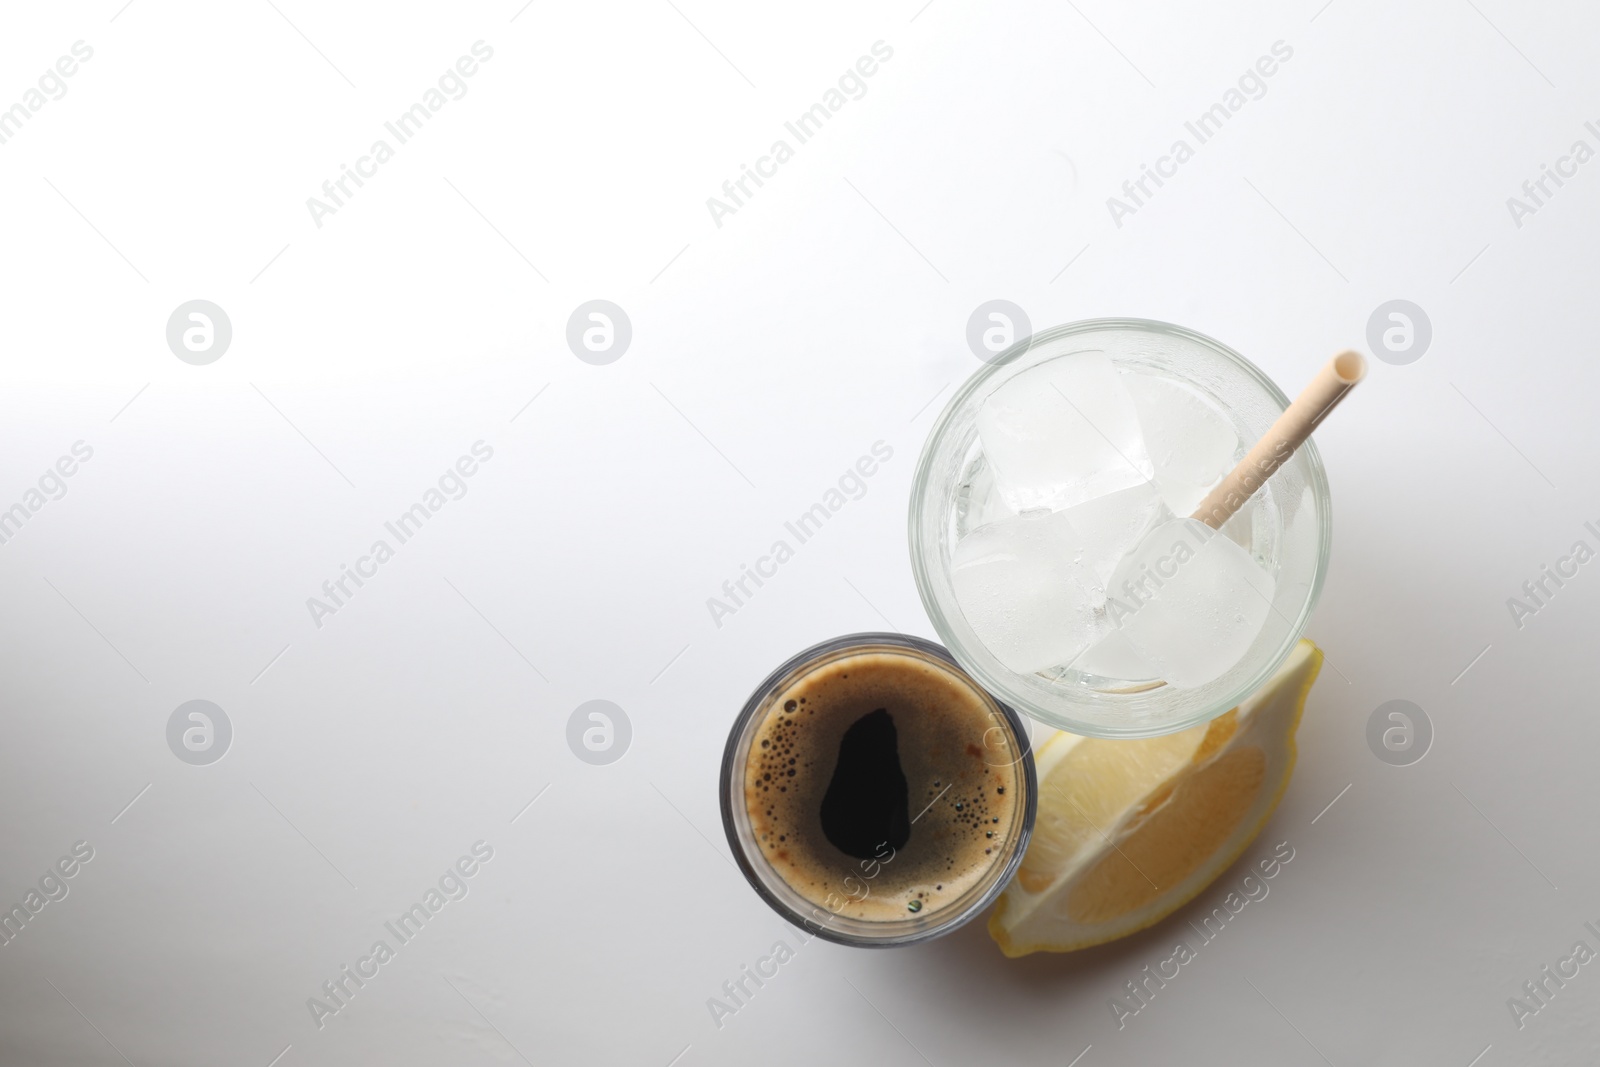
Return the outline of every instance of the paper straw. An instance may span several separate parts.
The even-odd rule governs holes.
[[[1216,530],[1228,521],[1295,451],[1350,390],[1364,378],[1367,369],[1364,357],[1355,351],[1344,351],[1330,359],[1307,386],[1233,470],[1210,492],[1191,517]]]

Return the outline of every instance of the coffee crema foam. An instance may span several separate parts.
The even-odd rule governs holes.
[[[753,835],[774,871],[801,896],[839,915],[870,921],[897,921],[935,912],[959,899],[997,863],[1006,861],[1025,782],[1017,762],[1011,730],[984,695],[951,669],[914,653],[878,651],[849,655],[818,666],[773,695],[752,738],[745,768],[745,801]],[[909,839],[896,850],[886,844],[867,861],[841,851],[825,835],[820,811],[839,762],[841,742],[848,728],[881,708],[894,724],[899,762],[907,785],[910,818]],[[991,735],[998,728],[1008,744],[996,746]]]

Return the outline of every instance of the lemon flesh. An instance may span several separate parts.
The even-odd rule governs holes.
[[[1070,951],[1110,941],[1148,927],[1191,900],[1229,866],[1257,836],[1284,793],[1295,762],[1294,732],[1324,656],[1310,641],[1301,640],[1272,679],[1241,705],[1205,724],[1154,739],[1118,740],[1059,734],[1038,750],[1039,801],[1036,825],[1022,864],[989,918],[990,933],[1009,957],[1044,951]]]

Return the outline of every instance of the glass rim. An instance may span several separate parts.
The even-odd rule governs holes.
[[[733,723],[724,750],[719,778],[719,804],[726,838],[738,868],[759,897],[783,919],[815,938],[853,947],[891,948],[932,940],[965,925],[993,903],[1005,889],[1020,866],[1031,837],[1037,813],[1037,774],[1026,720],[965,669],[944,646],[914,635],[891,632],[859,632],[827,639],[794,654],[772,671],[752,692]],[[1013,734],[1026,795],[1020,815],[1020,828],[1010,842],[1011,854],[987,870],[982,881],[947,908],[928,916],[891,921],[849,920],[845,929],[827,922],[817,922],[812,916],[828,911],[821,904],[804,914],[774,891],[754,865],[738,831],[749,820],[738,821],[743,805],[734,797],[735,775],[739,777],[739,794],[743,793],[742,770],[753,720],[777,691],[802,670],[831,655],[886,647],[928,655],[950,668],[993,705]],[[883,929],[882,936],[853,932],[854,927]]]
[[[1307,484],[1315,503],[1318,550],[1308,591],[1279,648],[1264,658],[1258,668],[1198,709],[1168,722],[1124,728],[1075,718],[1033,705],[1008,682],[965,653],[964,641],[935,595],[928,550],[923,534],[925,509],[936,449],[948,431],[952,421],[982,386],[1038,345],[1080,334],[1101,331],[1120,331],[1171,336],[1194,343],[1221,357],[1259,386],[1280,412],[1289,406],[1289,398],[1267,374],[1229,346],[1197,331],[1164,321],[1132,317],[1083,319],[1051,327],[1021,339],[969,376],[940,411],[926,437],[912,480],[908,513],[909,548],[914,579],[921,600],[936,632],[963,669],[1000,702],[1013,706],[1043,725],[1084,736],[1129,739],[1166,735],[1206,722],[1232,709],[1271,678],[1297,644],[1321,595],[1331,553],[1331,496],[1325,469],[1314,440],[1308,437],[1295,454],[1305,456]]]

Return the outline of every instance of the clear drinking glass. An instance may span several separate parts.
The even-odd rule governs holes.
[[[920,594],[937,633],[962,667],[995,696],[1042,722],[1077,734],[1106,737],[1143,737],[1178,731],[1226,712],[1268,679],[1298,641],[1320,592],[1330,550],[1330,497],[1324,469],[1315,445],[1309,439],[1221,532],[1240,542],[1275,580],[1275,592],[1264,626],[1242,659],[1217,679],[1198,688],[1178,689],[1154,679],[1112,678],[1061,667],[1026,675],[1007,668],[981,644],[956,603],[950,563],[958,535],[982,520],[984,463],[975,420],[985,398],[1018,374],[1051,359],[1085,351],[1103,352],[1115,366],[1174,379],[1198,395],[1232,424],[1239,441],[1235,462],[1263,435],[1288,404],[1288,398],[1254,365],[1221,343],[1183,327],[1149,320],[1102,318],[1055,327],[1026,339],[974,374],[956,393],[936,420],[921,455],[912,488],[909,522],[912,567]]]

